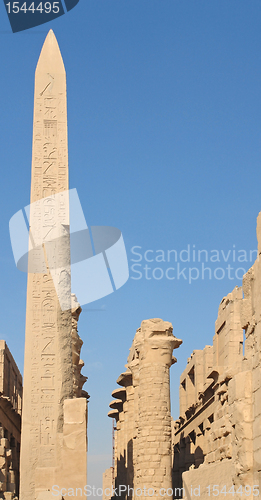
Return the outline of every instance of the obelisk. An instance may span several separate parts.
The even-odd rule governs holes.
[[[50,30],[43,45],[35,73],[35,83],[30,218],[29,249],[36,249],[33,253],[29,251],[28,270],[23,402],[22,419],[20,500],[34,500],[38,498],[53,498],[52,487],[63,480],[62,469],[68,467],[73,474],[75,465],[79,468],[75,475],[80,471],[79,464],[69,463],[74,454],[73,445],[67,447],[66,440],[71,432],[84,434],[86,403],[85,398],[74,399],[72,347],[72,317],[71,304],[68,182],[67,114],[66,93],[66,76],[63,62],[57,41],[52,30]],[[82,478],[80,482],[84,484],[84,465],[86,461],[86,451],[83,439],[82,454]],[[79,413],[74,419],[74,410]],[[69,471],[64,477],[71,477]]]

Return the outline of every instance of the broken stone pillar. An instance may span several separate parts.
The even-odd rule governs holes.
[[[50,29],[43,46],[36,70],[35,81],[31,197],[26,322],[22,424],[20,500],[31,500],[52,498],[52,487],[57,484],[61,488],[69,487],[74,488],[86,485],[86,445],[87,405],[86,398],[72,399],[80,395],[82,380],[80,376],[80,362],[76,359],[79,352],[71,302],[70,254],[68,180],[66,77],[63,62],[55,36]]]
[[[114,445],[115,462],[114,467],[114,473],[115,483],[113,480],[113,485],[116,489],[120,485],[128,485],[130,489],[130,493],[127,497],[132,498],[131,489],[133,486],[133,451],[134,401],[133,396],[134,394],[132,382],[132,373],[128,368],[127,371],[121,374],[117,380],[117,383],[123,387],[115,389],[112,393],[112,395],[115,399],[108,406],[113,409],[108,414],[108,416],[116,419],[116,429]],[[121,492],[120,498],[126,498],[126,492]]]
[[[131,488],[133,488],[133,444],[134,422],[134,394],[132,382],[132,376],[131,372],[128,368],[127,371],[121,374],[117,380],[117,383],[123,387],[112,391],[112,396],[117,399],[111,402],[109,406],[119,411],[118,415],[117,430],[116,434],[117,438],[117,461],[116,469],[117,469],[115,486],[122,485],[129,485],[129,495],[127,492],[127,497],[131,499],[132,495]],[[126,492],[122,492],[120,496],[124,499],[126,496]]]
[[[73,374],[73,392],[75,397],[81,397],[84,392],[85,398],[87,394],[81,389],[88,378],[81,374],[81,370],[84,365],[84,361],[80,359],[80,352],[83,342],[78,333],[78,322],[79,316],[82,310],[79,303],[77,301],[76,296],[72,293],[72,303],[71,307],[72,317],[72,352]]]
[[[139,357],[139,342],[138,338],[140,329],[138,329],[134,338],[133,344],[128,359],[128,365],[130,369],[132,374],[133,394],[133,425],[132,448],[132,459],[131,478],[131,482],[127,483],[135,487],[137,483],[137,456],[138,452],[137,448],[138,444],[138,438],[139,416]],[[135,492],[132,496],[135,498]]]
[[[117,383],[125,388],[125,393],[120,388],[111,393],[117,400],[110,403],[111,410],[107,415],[117,420],[117,430],[115,438],[115,453],[117,457],[115,461],[113,485],[117,487],[121,485],[125,488],[120,495],[121,499],[131,499],[144,498],[150,496],[161,496],[169,499],[172,486],[172,462],[169,367],[177,361],[172,355],[173,349],[177,348],[182,342],[173,335],[171,323],[158,319],[150,319],[142,322],[141,326],[136,332],[129,354],[125,372],[118,378]],[[160,488],[165,488],[165,495],[159,492]]]
[[[125,414],[125,466],[126,468],[125,481],[123,484],[129,485],[129,494],[127,491],[127,497],[128,499],[132,498],[132,491],[134,478],[133,465],[133,457],[134,415],[134,388],[132,384],[132,376],[131,371],[127,370],[126,372],[121,374],[117,381],[117,383],[125,388],[125,396],[123,404],[123,410]],[[119,389],[112,393],[113,396],[116,397],[116,393],[120,397]]]
[[[111,468],[106,469],[104,473],[103,474],[103,488],[102,486],[103,491],[103,495],[102,500],[110,500],[112,496],[113,473],[113,467],[109,467]]]
[[[137,482],[135,489],[139,488],[144,491],[144,487],[151,492],[154,491],[154,496],[159,496],[159,490],[164,487],[166,494],[162,498],[170,498],[166,491],[172,488],[171,435],[170,390],[169,368],[176,360],[172,355],[173,349],[178,348],[182,342],[174,336],[172,332],[173,328],[171,324],[160,319],[151,319],[142,322],[139,334],[141,338],[139,358],[139,409],[137,455]],[[143,493],[140,498],[148,496]]]
[[[113,410],[111,411],[117,411],[116,425],[116,429],[117,443],[115,449],[115,488],[122,484],[125,484],[126,480],[125,481],[126,469],[126,461],[125,445],[124,447],[125,441],[124,416],[123,407],[123,403],[122,399],[117,399],[113,401],[109,405]],[[113,416],[110,413],[109,416]]]

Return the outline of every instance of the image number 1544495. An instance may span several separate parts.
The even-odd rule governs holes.
[[[18,0],[10,1],[4,0],[5,7],[13,33],[19,32],[25,30],[38,26],[47,22],[52,21],[73,9],[79,2],[79,0],[62,0],[42,1],[38,0],[34,1],[30,0]]]
[[[10,2],[6,3],[6,6],[8,14],[12,13],[16,14],[22,11],[25,15],[28,12],[33,13],[38,12],[42,14],[43,12],[47,14],[51,13],[52,12],[57,14],[60,10],[60,7],[59,2],[55,1],[56,2],[25,2],[20,6],[20,2],[14,1],[16,2]]]

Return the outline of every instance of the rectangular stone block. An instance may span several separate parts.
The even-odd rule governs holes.
[[[253,397],[254,401],[253,414],[254,418],[261,414],[261,388],[258,388],[254,394]]]
[[[247,398],[251,398],[252,394],[252,375],[251,371],[247,371],[236,374],[234,378],[229,382],[228,387],[228,393],[229,401],[231,404],[234,400],[235,401]]]
[[[58,500],[63,500],[62,497],[62,495],[57,495],[56,493],[54,497],[54,494],[50,491],[43,491],[39,493],[38,494],[36,500],[53,500],[55,497]]]
[[[87,409],[86,400],[85,398],[76,398],[72,399],[68,399],[64,400],[64,424],[81,424],[86,423],[86,413]]]
[[[232,486],[232,478],[235,473],[235,468],[231,460],[225,460],[213,464],[203,465],[197,469],[187,471],[182,474],[183,484],[184,489],[188,499],[191,499],[191,489],[191,485],[194,485],[194,488],[200,486],[200,495],[192,497],[192,499],[196,498],[200,498],[200,500],[209,500],[210,497],[208,493],[207,486],[216,484],[221,485],[227,484],[227,490],[229,486]]]
[[[55,471],[54,467],[44,467],[40,468],[36,468],[35,473],[35,480],[39,490],[46,490],[50,489],[50,491],[52,487],[55,483],[55,477],[54,475]]]
[[[261,372],[260,367],[258,368],[253,370],[252,374],[253,392],[256,392],[261,386]]]

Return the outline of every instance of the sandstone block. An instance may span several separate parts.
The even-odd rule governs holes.
[[[252,407],[250,404],[246,404],[244,401],[240,401],[233,405],[233,412],[231,420],[232,420],[232,424],[237,426],[237,429],[241,429],[242,432],[251,433],[252,435],[252,431],[250,431],[250,424],[253,420],[252,413]]]
[[[239,463],[241,466],[240,471],[241,469],[241,473],[244,473],[250,470],[253,466],[253,455],[251,451],[245,451],[244,448],[243,448],[238,451],[237,455]]]
[[[1,438],[1,446],[3,446],[5,448],[9,448],[10,446],[8,439],[4,438]]]
[[[261,388],[258,388],[254,394],[253,396],[254,400],[254,408],[253,406],[254,416],[255,418],[259,415],[261,414],[261,399],[260,401],[261,395]]]
[[[253,448],[254,454],[257,450],[261,449],[261,436],[256,436],[258,437],[254,437],[253,442]]]
[[[247,398],[251,398],[252,384],[252,375],[251,371],[245,371],[247,372],[243,372],[236,374],[234,378],[229,382],[228,387],[229,402],[231,402]]]
[[[254,392],[256,392],[261,386],[261,373],[260,368],[258,369],[259,368],[255,369],[254,369],[252,373],[253,393]]]
[[[4,492],[4,499],[7,500],[13,500],[14,497],[13,492]]]
[[[233,451],[232,444],[229,444],[226,449],[226,458],[231,459],[233,455]]]
[[[255,469],[260,471],[261,469],[261,448],[260,448],[254,452],[254,459]]]
[[[49,467],[44,467],[42,468],[37,468],[35,474],[35,476],[40,492],[46,490],[46,484],[50,479],[51,481],[50,482],[55,485],[54,469]]]
[[[37,500],[53,500],[54,496],[52,492],[50,491],[43,491],[39,493],[36,499]],[[58,500],[63,500],[61,495],[55,495],[55,498]]]
[[[260,256],[261,252],[261,211],[258,215],[257,220],[256,232],[257,236],[258,244],[258,253]]]

